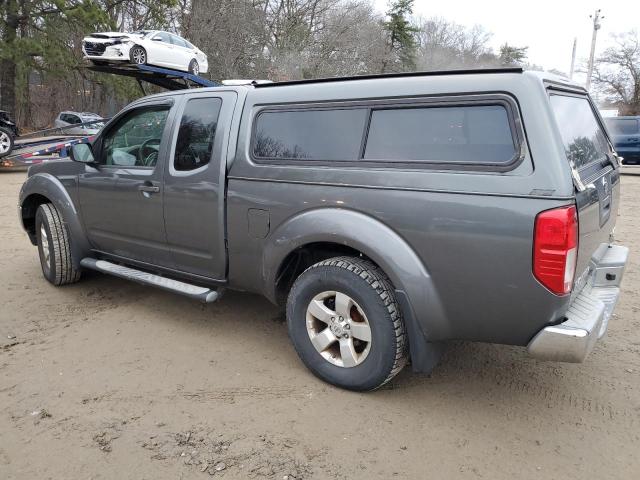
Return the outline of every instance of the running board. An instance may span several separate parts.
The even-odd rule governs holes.
[[[206,287],[202,287],[176,280],[131,268],[116,264],[103,260],[99,260],[92,258],[85,258],[80,261],[81,266],[90,269],[146,285],[150,285],[156,287],[202,301],[208,303],[215,302],[219,296],[219,292]]]

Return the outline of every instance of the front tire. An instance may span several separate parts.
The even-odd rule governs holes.
[[[36,236],[39,255],[43,276],[52,284],[58,286],[77,282],[80,278],[80,271],[75,269],[72,262],[69,235],[59,212],[53,204],[47,203],[39,206],[35,219]]]
[[[14,138],[13,133],[9,130],[4,128],[0,128],[0,158],[4,157],[8,155],[12,152],[14,145]]]
[[[131,48],[130,53],[130,57],[131,63],[138,65],[143,65],[147,64],[148,59],[146,50],[142,46],[136,45]]]
[[[300,358],[315,375],[327,382],[339,387],[356,391],[369,391],[380,387],[393,378],[405,366],[407,355],[407,339],[403,319],[390,282],[384,273],[370,261],[353,257],[337,257],[317,263],[306,270],[297,278],[289,294],[287,305],[287,319],[289,335]]]

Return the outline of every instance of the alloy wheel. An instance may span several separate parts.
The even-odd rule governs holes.
[[[41,224],[40,229],[40,237],[42,249],[43,261],[48,269],[52,268],[51,267],[50,262],[51,258],[50,253],[50,249],[48,235],[44,224]]]
[[[146,53],[142,48],[138,47],[133,50],[132,54],[133,62],[139,65],[144,65],[146,62]]]
[[[0,154],[4,154],[8,152],[11,147],[11,139],[7,133],[3,131],[0,131]]]
[[[306,315],[306,329],[312,344],[318,353],[326,360],[332,364],[340,367],[347,368],[358,366],[366,359],[370,351],[372,342],[370,324],[362,308],[350,297],[343,293],[335,291],[325,291],[315,296],[308,305]]]

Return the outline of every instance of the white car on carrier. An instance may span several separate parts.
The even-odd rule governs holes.
[[[124,62],[140,65],[151,65],[184,71],[197,75],[207,72],[208,68],[207,56],[199,49],[189,42],[174,34],[162,31],[152,30],[143,30],[130,33],[114,32],[94,33],[87,36],[83,39],[83,54],[96,65]]]

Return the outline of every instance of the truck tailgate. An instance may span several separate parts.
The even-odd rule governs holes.
[[[587,95],[553,92],[549,97],[563,142],[567,159],[577,181],[576,206],[578,213],[579,237],[576,270],[576,286],[588,268],[591,258],[604,254],[600,247],[611,242],[618,210],[620,182],[619,167],[609,140],[606,135],[602,121]]]

